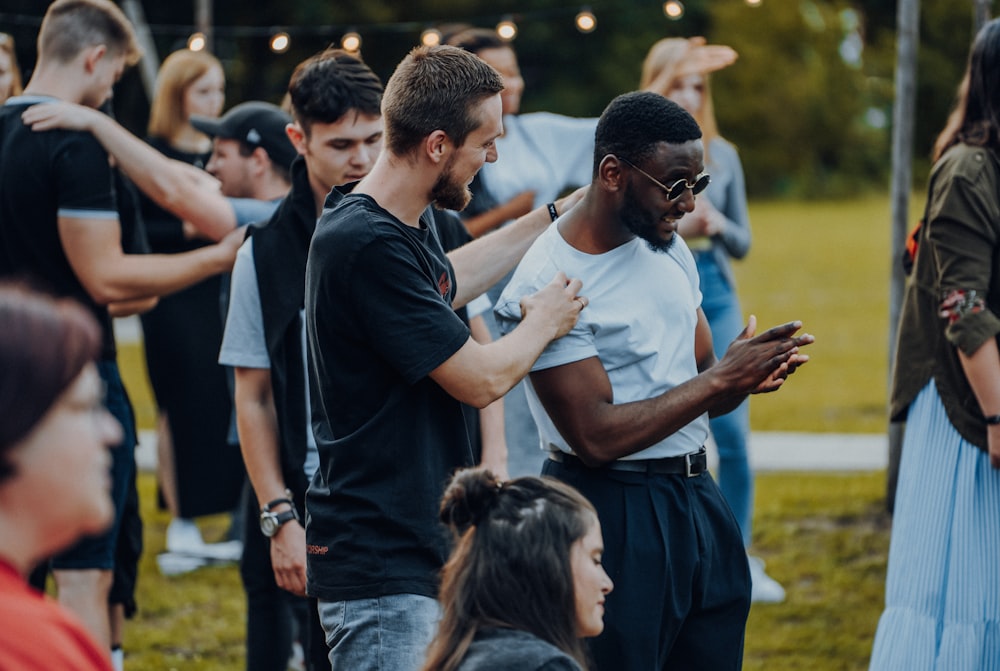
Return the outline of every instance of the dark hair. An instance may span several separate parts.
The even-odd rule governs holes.
[[[397,67],[387,84],[383,100],[386,148],[397,156],[404,156],[435,130],[442,130],[460,147],[468,135],[480,126],[481,120],[474,112],[475,106],[486,98],[500,93],[504,88],[501,76],[481,59],[459,48],[445,45],[431,47],[421,46],[412,50]]]
[[[576,628],[575,597],[570,559],[572,545],[586,535],[597,518],[594,508],[578,491],[563,483],[547,478],[525,477],[502,483],[486,469],[458,470],[447,489],[441,505],[440,518],[457,536],[457,545],[443,570],[440,597],[444,612],[437,634],[430,646],[424,671],[452,671],[458,667],[478,630],[489,626],[524,630],[560,648],[586,668],[587,658]]]
[[[956,104],[944,128],[936,140],[933,157],[936,161],[948,148],[958,143],[989,147],[1000,150],[1000,82],[997,77],[1000,67],[1000,19],[993,19],[985,24],[976,37],[971,48],[967,69],[958,90]]]
[[[610,154],[622,157],[634,163],[642,162],[654,153],[656,144],[662,142],[678,144],[701,138],[702,133],[692,116],[677,104],[656,93],[650,92],[631,92],[619,96],[612,100],[601,115],[595,134],[594,175],[604,157]]]
[[[68,63],[82,51],[93,46],[104,44],[111,53],[124,56],[128,65],[133,65],[139,60],[141,53],[132,25],[119,7],[109,0],[57,0],[48,7],[39,31],[37,45],[39,55],[50,58],[60,63]]]
[[[512,48],[510,44],[499,37],[495,30],[471,27],[467,27],[449,34],[442,34],[443,43],[461,48],[474,54],[478,54],[484,50],[500,48]]]
[[[300,63],[291,76],[288,90],[293,116],[308,137],[313,123],[335,123],[351,111],[377,117],[381,114],[382,85],[377,75],[358,57],[342,50],[329,48]]]
[[[101,334],[96,320],[80,305],[67,299],[57,300],[17,285],[0,282],[0,369],[0,483],[14,475],[14,468],[7,458],[10,450],[26,437],[59,397],[76,378],[88,362],[94,361],[100,352]]]

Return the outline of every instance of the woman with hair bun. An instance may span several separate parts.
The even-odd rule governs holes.
[[[456,473],[445,493],[439,518],[453,530],[458,543],[443,570],[440,598],[444,615],[422,671],[478,671],[483,669],[521,671],[578,671],[589,668],[581,637],[597,636],[603,629],[604,598],[614,586],[601,565],[603,546],[600,524],[593,506],[574,488],[548,478],[524,477],[502,483],[486,469],[466,469]]]
[[[72,671],[110,671],[110,661],[76,617],[32,588],[24,580],[36,565],[85,536],[101,533],[112,523],[115,511],[110,494],[110,447],[122,441],[122,428],[103,406],[103,387],[95,362],[100,351],[101,335],[95,319],[82,307],[67,300],[59,301],[9,285],[0,285],[0,414],[0,669],[58,669]]]

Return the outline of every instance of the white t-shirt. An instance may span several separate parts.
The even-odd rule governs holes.
[[[232,271],[229,309],[219,356],[219,363],[226,366],[262,369],[270,369],[271,363],[267,349],[259,291],[253,253],[253,238],[249,237],[240,248]],[[317,449],[311,426],[311,408],[308,384],[304,390],[307,447],[304,471],[310,480],[319,464]],[[300,313],[302,328],[302,353],[306,353],[306,337],[304,309]],[[307,363],[303,355],[304,379],[308,381]]]
[[[531,370],[541,370],[578,361],[598,356],[610,380],[615,404],[649,399],[696,377],[695,336],[698,309],[702,298],[696,266],[692,255],[680,236],[667,252],[654,252],[639,237],[606,253],[594,255],[581,252],[567,243],[553,224],[536,240],[521,262],[494,309],[503,334],[512,330],[520,319],[519,299],[544,287],[561,270],[569,277],[583,280],[582,294],[589,300],[575,327],[565,336],[549,344]],[[664,440],[622,459],[648,459],[683,455],[702,448],[710,430],[706,413]],[[527,387],[529,408],[538,425],[542,449],[573,452],[542,407],[530,382]]]

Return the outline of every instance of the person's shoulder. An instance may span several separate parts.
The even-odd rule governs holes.
[[[957,143],[945,151],[934,167],[935,176],[948,176],[961,177],[972,181],[976,181],[983,177],[984,173],[996,178],[1000,169],[999,163],[1000,159],[993,150],[983,147],[970,145],[963,143]]]
[[[516,629],[492,628],[478,632],[460,668],[461,671],[498,670],[575,669],[580,668],[566,653],[550,643],[528,632]]]

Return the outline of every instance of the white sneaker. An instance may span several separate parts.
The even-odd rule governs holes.
[[[239,561],[242,555],[243,545],[242,541],[237,540],[214,543],[203,543],[197,552],[197,556],[216,562],[234,562]]]
[[[764,571],[764,561],[757,557],[748,556],[752,587],[751,601],[757,603],[780,603],[785,600],[786,594],[784,588]]]
[[[165,576],[173,576],[180,575],[191,572],[208,564],[208,560],[198,557],[190,555],[167,552],[157,554],[156,561],[161,574]]]
[[[169,552],[181,554],[198,555],[205,544],[199,529],[193,520],[182,518],[173,518],[166,529],[166,547]]]

